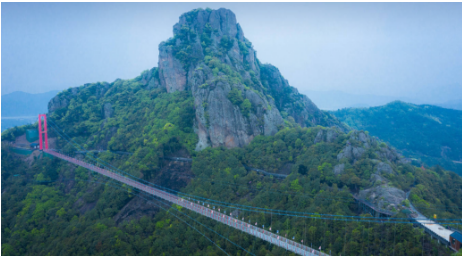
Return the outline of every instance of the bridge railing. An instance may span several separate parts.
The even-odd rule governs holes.
[[[66,156],[51,150],[43,150],[47,153],[64,160],[86,168],[116,180],[163,199],[218,221],[222,223],[257,237],[288,250],[304,256],[312,256],[316,255],[323,256],[329,255],[301,244],[258,227],[253,226],[253,225],[216,211],[207,207],[185,199],[178,196],[141,183],[125,176],[113,172],[93,165],[77,159]]]

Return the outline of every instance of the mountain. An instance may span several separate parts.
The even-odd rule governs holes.
[[[48,103],[48,131],[50,148],[61,150],[70,156],[94,163],[95,156],[104,161],[98,164],[107,168],[112,165],[137,178],[196,199],[249,222],[271,228],[279,233],[336,255],[391,255],[396,251],[398,255],[450,254],[448,249],[409,224],[360,221],[350,216],[373,217],[355,204],[353,195],[407,220],[410,201],[427,216],[438,214],[439,218],[460,218],[462,178],[440,167],[422,168],[413,165],[395,149],[364,131],[351,130],[330,113],[319,110],[310,100],[288,84],[275,66],[260,63],[250,42],[245,37],[231,10],[196,9],[181,16],[174,28],[174,37],[159,45],[159,66],[143,72],[135,79],[87,84],[61,92]],[[20,155],[15,147],[24,139],[26,129],[37,128],[36,124],[9,129],[2,134],[2,255],[211,255],[243,255],[245,250],[256,255],[284,255],[286,250],[174,205],[170,205],[82,168],[35,151],[29,156]],[[285,176],[263,175],[256,168]],[[172,161],[172,157],[190,158],[188,162]],[[82,150],[101,150],[107,151],[82,154]],[[304,213],[295,218],[292,212]],[[270,214],[262,209],[275,209]]]
[[[2,117],[17,117],[36,116],[39,114],[48,112],[47,106],[48,102],[60,91],[55,91],[34,94],[18,91],[7,94],[1,96],[2,98]]]
[[[383,105],[391,102],[396,100],[411,101],[412,99],[401,97],[388,96],[365,94],[353,94],[340,91],[324,91],[304,90],[303,93],[310,96],[310,97],[317,105],[320,109],[327,110],[337,110],[345,108],[373,107]]]
[[[383,106],[368,108],[351,108],[330,112],[353,129],[368,130],[370,134],[381,138],[402,151],[404,155],[411,158],[415,158],[430,166],[438,164],[449,170],[455,171],[462,176],[462,111],[449,109],[428,105],[416,105],[399,101],[396,101]]]
[[[181,15],[179,23],[173,26],[174,37],[159,44],[159,67],[144,72],[137,80],[148,89],[161,89],[169,93],[189,91],[194,99],[195,116],[194,121],[194,129],[199,138],[196,149],[203,149],[209,146],[225,146],[229,148],[245,146],[258,134],[273,135],[282,127],[297,124],[303,127],[320,125],[327,126],[336,126],[345,129],[340,122],[329,114],[318,109],[312,101],[289,85],[277,68],[269,64],[261,64],[250,41],[245,38],[243,30],[237,22],[234,13],[225,9],[213,10],[199,10]],[[50,113],[69,104],[83,87],[67,90],[71,93],[62,93],[52,100],[49,106]],[[101,95],[113,88],[113,84],[106,84],[98,89]]]
[[[52,91],[44,93],[32,94],[24,92],[17,91],[9,94],[2,95],[2,119],[1,130],[2,132],[9,128],[28,124],[36,122],[38,114],[45,113],[48,111],[47,106],[48,102],[59,92],[57,91]]]
[[[448,101],[443,103],[435,104],[436,105],[446,108],[460,110],[462,110],[462,99],[458,99],[460,100],[456,100]]]
[[[430,97],[423,98],[415,97],[404,97],[390,96],[366,94],[355,94],[338,91],[325,91],[303,90],[302,93],[310,96],[310,98],[320,109],[325,110],[333,111],[345,108],[357,108],[376,107],[384,105],[397,100],[415,104],[421,104],[434,105],[450,109],[462,110],[462,100],[453,100],[444,102],[433,99]],[[458,90],[454,90],[456,94]]]

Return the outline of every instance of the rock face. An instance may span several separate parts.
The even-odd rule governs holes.
[[[70,103],[72,98],[77,95],[80,91],[90,86],[95,86],[94,92],[95,90],[95,92],[94,96],[98,99],[99,99],[104,96],[104,94],[108,91],[111,86],[111,84],[104,82],[99,82],[95,84],[86,84],[80,87],[71,88],[71,89],[61,92],[53,98],[52,98],[48,104],[48,112],[50,113],[59,109],[67,107]]]
[[[229,10],[221,8],[217,10],[196,9],[180,16],[179,21],[173,28],[173,37],[159,45],[159,55],[158,68],[144,71],[136,80],[148,90],[161,89],[169,93],[190,90],[194,98],[195,111],[194,130],[200,139],[195,149],[201,150],[209,146],[215,147],[224,146],[229,148],[246,146],[257,135],[274,135],[287,123],[296,123],[302,127],[319,126],[336,126],[344,132],[348,129],[334,117],[318,109],[310,99],[293,88],[274,66],[260,63],[251,42],[245,38],[243,30],[237,22],[235,14]],[[68,90],[52,99],[49,104],[49,113],[69,105],[73,97],[82,87]],[[101,110],[103,118],[111,117],[113,113],[110,103],[105,103]],[[96,90],[98,95],[104,95],[113,84],[99,83]],[[333,141],[339,135],[334,132],[322,133],[322,141]]]
[[[397,188],[386,185],[383,185],[360,191],[359,196],[361,198],[372,202],[378,206],[383,209],[392,210],[393,206],[395,208],[403,202],[406,198],[405,192]]]
[[[345,166],[345,164],[341,163],[343,164],[339,164],[334,167],[334,171],[333,169],[335,175],[339,175],[339,174],[343,173]]]
[[[175,58],[172,47],[165,47],[162,43],[159,47],[159,68],[160,74],[159,78],[160,78],[161,85],[167,89],[167,92],[183,91],[186,87],[186,72],[183,65],[179,60]]]
[[[350,160],[358,160],[361,158],[365,151],[365,149],[361,147],[356,147],[349,144],[344,148],[344,150],[337,155],[337,160],[342,160],[340,159],[346,158]]]
[[[392,168],[389,164],[381,162],[378,164],[377,165],[377,174],[384,173],[392,174],[393,173],[393,169]]]
[[[106,119],[112,117],[113,111],[113,109],[111,103],[106,103],[103,105],[103,109],[102,111],[103,113],[103,117]]]
[[[329,129],[320,129],[317,134],[314,141],[315,144],[321,142],[328,142],[330,143],[335,141],[335,140],[339,135],[342,131],[337,128],[331,128]]]
[[[224,146],[229,148],[246,146],[256,135],[274,135],[284,124],[284,119],[290,116],[303,127],[319,125],[330,126],[336,125],[344,129],[342,125],[334,118],[318,109],[306,96],[299,94],[297,90],[289,85],[276,68],[270,65],[262,65],[258,60],[252,45],[244,36],[243,30],[237,22],[234,13],[229,10],[221,8],[217,10],[205,10],[199,9],[183,14],[173,28],[174,37],[159,45],[159,75],[160,85],[166,88],[167,92],[191,90],[195,100],[196,115],[194,128],[199,138],[196,149],[201,150],[208,146]]]
[[[261,80],[264,86],[269,89],[271,95],[275,100],[276,105],[279,111],[285,115],[292,116],[296,122],[303,127],[309,127],[318,125],[327,126],[337,126],[343,131],[347,130],[345,126],[329,114],[318,109],[318,108],[307,96],[300,94],[296,88],[290,86],[287,80],[282,76],[277,68],[269,64],[264,64],[261,68]]]

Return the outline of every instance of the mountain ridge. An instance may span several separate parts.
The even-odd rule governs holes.
[[[462,175],[462,165],[455,163],[462,160],[462,111],[428,104],[418,105],[401,101],[394,101],[382,106],[366,108],[350,108],[330,112],[353,129],[368,130],[371,134],[389,142],[404,153],[405,157],[415,158],[430,166],[438,164],[461,175]]]
[[[194,128],[199,137],[196,149],[201,150],[209,146],[215,147],[224,146],[229,148],[246,146],[256,135],[274,135],[281,127],[297,125],[307,127],[319,125],[336,126],[345,131],[346,127],[329,114],[318,109],[314,103],[307,97],[301,94],[284,79],[277,68],[268,64],[261,64],[251,43],[244,36],[243,30],[237,22],[234,13],[227,9],[222,8],[217,10],[195,10],[181,15],[179,21],[173,28],[174,37],[159,44],[159,59],[158,66],[142,73],[140,81],[148,89],[164,88],[168,93],[180,91],[191,91],[194,98],[195,115]],[[70,101],[69,97],[61,99],[59,95],[49,103],[49,112],[67,106]],[[79,89],[70,89],[73,96]],[[112,83],[105,83],[108,90]]]
[[[383,223],[383,219],[370,221],[358,218],[373,218],[370,214],[362,211],[351,195],[356,195],[394,213],[397,218],[409,219],[405,192],[410,192],[409,200],[427,216],[438,214],[439,218],[460,218],[462,178],[440,167],[422,168],[412,165],[397,150],[365,131],[350,130],[329,113],[321,111],[305,96],[289,85],[276,67],[259,63],[258,59],[248,56],[253,47],[245,41],[224,39],[223,31],[233,34],[233,18],[228,11],[196,10],[183,15],[176,29],[177,37],[161,44],[165,52],[164,65],[143,72],[134,79],[92,83],[62,91],[48,103],[48,135],[51,148],[67,153],[72,157],[94,163],[96,157],[134,177],[189,195],[249,222],[274,228],[270,232],[288,236],[337,255],[395,255],[450,254],[450,250],[408,223]],[[206,218],[202,218],[174,205],[162,210],[154,200],[128,187],[121,187],[102,177],[65,161],[47,157],[36,149],[30,156],[22,156],[14,151],[27,129],[38,129],[36,124],[7,130],[2,137],[2,253],[6,255],[94,255],[217,255],[223,252],[240,256],[242,248],[258,255],[284,255],[286,249],[271,245]],[[215,233],[193,226],[187,226],[170,213],[182,213],[211,227]],[[211,16],[217,23],[217,33],[205,22],[201,36],[197,27],[184,26],[198,20],[209,21]],[[285,180],[263,175],[245,166],[250,166],[270,172],[287,174]],[[172,156],[192,158],[192,162],[165,161]],[[199,37],[206,47],[200,48],[189,40]],[[288,212],[303,213],[303,217],[292,217]],[[234,62],[230,54],[243,59]],[[250,211],[248,206],[266,211]],[[229,52],[237,44],[239,51]],[[123,151],[131,154],[113,154],[118,151]],[[241,28],[236,26],[236,37]]]

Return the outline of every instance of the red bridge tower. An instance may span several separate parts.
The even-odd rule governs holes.
[[[47,127],[47,123],[46,114],[39,114],[38,119],[39,140],[39,144],[40,150],[43,150],[43,143],[42,134],[44,134],[45,142],[45,150],[49,149],[48,148],[48,144]],[[43,118],[43,131],[42,128],[42,116]]]

